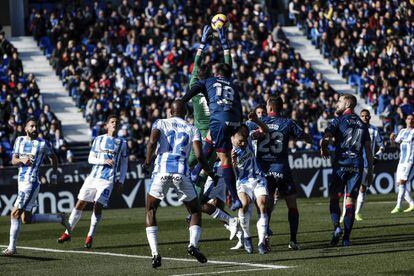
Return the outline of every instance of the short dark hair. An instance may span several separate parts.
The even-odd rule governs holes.
[[[360,115],[361,114],[364,112],[368,113],[369,116],[371,116],[370,111],[367,109],[363,109],[360,111]]]
[[[119,120],[118,116],[114,114],[111,114],[107,117],[106,122],[107,123],[108,123],[110,119],[115,118],[117,120]]]
[[[249,129],[247,125],[243,123],[243,124],[240,125],[234,133],[235,134],[240,133],[243,129],[247,130],[248,133],[249,131]]]
[[[350,108],[352,109],[356,107],[357,101],[356,97],[354,95],[348,94],[343,94],[340,96],[349,101],[350,101]]]
[[[29,117],[25,122],[24,126],[27,126],[28,123],[32,121],[33,122],[37,125],[38,123],[35,117]]]
[[[231,66],[225,63],[220,63],[216,66],[216,70],[217,74],[224,76],[226,78],[230,78],[231,76],[232,71]]]
[[[275,109],[279,111],[283,109],[283,103],[284,105],[283,99],[279,96],[270,96],[268,100],[268,103],[274,107]]]
[[[262,104],[259,105],[254,108],[254,111],[255,113],[258,109],[262,109],[266,110],[266,106]]]

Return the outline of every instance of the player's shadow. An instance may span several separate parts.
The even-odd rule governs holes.
[[[56,261],[61,259],[55,258],[45,257],[33,256],[15,255],[13,256],[1,256],[1,257],[9,259],[18,259],[34,261],[39,261],[43,262],[50,261]],[[16,264],[16,262],[10,262],[9,264]],[[4,265],[8,263],[2,263],[2,265]]]
[[[118,245],[108,246],[94,247],[94,249],[114,249],[127,248],[144,247],[148,247],[148,243],[143,243],[145,244],[134,244]],[[181,241],[163,242],[159,242],[158,244],[159,246],[166,245],[173,245],[188,244],[188,240],[184,240],[186,241]],[[203,243],[217,242],[228,241],[228,238],[221,238],[219,239],[201,239],[200,242]]]
[[[342,258],[360,256],[376,255],[381,254],[394,253],[407,252],[411,252],[414,250],[414,246],[411,246],[413,247],[403,249],[385,250],[374,251],[374,250],[367,252],[361,252],[349,253],[345,251],[351,248],[332,248],[332,251],[329,251],[329,253],[333,253],[335,252],[340,253],[336,255],[328,254],[330,255],[316,256],[310,256],[294,258],[278,258],[270,260],[257,261],[255,262],[262,263],[276,263],[288,261],[297,261],[316,260],[321,259]]]

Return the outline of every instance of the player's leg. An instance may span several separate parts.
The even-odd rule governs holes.
[[[297,195],[296,193],[284,196],[288,210],[288,218],[290,230],[290,237],[289,248],[294,250],[298,250],[301,248],[300,247],[297,241],[297,235],[299,223],[299,213],[297,203]]]
[[[370,185],[372,183],[367,183],[366,180],[367,170],[365,167],[363,171],[363,176],[361,188],[360,188],[356,204],[355,217],[356,220],[359,221],[363,220],[363,219],[360,214],[361,211],[363,207],[365,201],[367,189]]]
[[[279,195],[277,190],[278,184],[276,177],[272,175],[266,176],[268,194],[269,200],[267,201],[267,205],[268,225],[270,225],[270,221],[278,200],[279,199]],[[273,233],[268,233],[268,237],[269,236]],[[269,229],[268,230],[268,232],[272,232]]]
[[[344,189],[344,185],[342,180],[343,174],[340,168],[334,168],[333,170],[331,182],[329,186],[329,191],[330,199],[329,206],[332,223],[334,228],[330,245],[333,246],[337,245],[342,235],[342,230],[340,226],[340,217],[341,213],[339,200],[340,196]]]
[[[242,184],[243,185],[239,185],[239,190],[238,197],[239,197],[242,204],[242,207],[239,209],[238,214],[239,219],[241,228],[243,232],[245,250],[250,254],[253,252],[253,247],[251,235],[250,230],[250,219],[251,217],[250,206],[252,195],[252,191],[249,196],[249,191],[245,188],[247,188],[246,185]]]
[[[152,175],[150,189],[147,194],[146,201],[146,233],[148,242],[151,250],[152,258],[152,264],[153,268],[161,267],[161,257],[158,251],[158,228],[156,218],[156,212],[159,205],[168,190],[172,185],[172,174],[163,174],[159,173]]]
[[[146,207],[146,233],[148,242],[150,246],[152,257],[152,264],[153,268],[161,267],[161,257],[158,251],[158,228],[156,218],[156,212],[158,207],[161,200],[152,196],[149,194],[147,194]]]
[[[266,187],[267,185],[265,178],[259,178],[255,180],[254,189],[254,195],[256,199],[256,204],[258,209],[259,217],[256,225],[257,227],[258,238],[259,238],[258,244],[258,248],[259,254],[265,254],[269,251],[269,247],[267,244],[266,239],[268,228],[268,221],[269,223],[267,211],[268,203],[268,192]]]
[[[68,222],[70,227],[70,231],[66,230],[58,239],[58,243],[62,243],[68,241],[70,241],[71,237],[71,233],[74,229],[81,218],[83,213],[83,211],[86,206],[88,202],[93,202],[97,192],[96,186],[94,182],[96,181],[93,177],[88,176],[85,180],[79,192],[78,196],[78,200],[74,208],[71,212]]]
[[[102,218],[102,209],[107,206],[113,189],[113,183],[109,181],[102,179],[94,179],[94,183],[96,190],[95,196],[93,200],[94,204],[93,211],[91,217],[90,227],[89,231],[85,240],[85,245],[84,243],[85,248],[92,248],[93,238],[97,227]]]
[[[359,190],[361,185],[362,177],[362,170],[355,172],[348,172],[346,176],[347,178],[347,188],[348,192],[346,195],[346,211],[344,219],[344,233],[342,242],[343,246],[350,246],[350,236],[355,219],[355,205]]]
[[[21,216],[23,212],[23,209],[17,209],[17,207],[13,207],[10,217],[11,221],[9,243],[8,247],[3,251],[3,255],[10,256],[16,254],[16,243],[19,235],[21,223]]]
[[[231,153],[232,149],[231,136],[236,130],[236,128],[227,126],[224,122],[212,122],[210,125],[211,129],[210,134],[214,143],[215,148],[217,155],[221,162],[220,166],[217,173],[220,178],[219,182],[223,181],[227,188],[232,198],[233,203],[230,209],[234,211],[235,210],[241,207],[241,203],[238,198],[236,186],[236,177],[232,165]]]
[[[411,198],[411,193],[409,189],[409,186],[414,177],[414,169],[413,166],[410,170],[410,172],[407,178],[405,193],[404,198],[409,204],[409,206],[408,208],[403,211],[405,212],[410,212],[414,211],[414,201],[412,197]]]
[[[211,138],[210,132],[207,132],[205,136],[203,134],[203,138],[204,137],[202,151],[203,149],[203,155],[205,156],[206,160],[209,160],[212,156],[214,152],[214,145]],[[194,183],[198,183],[199,179],[200,181],[200,176],[205,177],[203,178],[207,177],[203,174],[202,175],[202,170],[201,165],[197,163],[198,164],[195,164],[191,172],[191,178]],[[190,160],[190,166],[195,162],[191,159]],[[193,158],[195,159],[195,155]],[[190,157],[191,158],[191,154]]]
[[[198,246],[201,233],[201,207],[195,190],[190,178],[184,175],[180,174],[173,174],[171,179],[177,193],[179,200],[184,203],[191,217],[189,224],[189,244],[187,248],[188,254],[194,257],[201,263],[207,262],[207,258],[200,252]]]

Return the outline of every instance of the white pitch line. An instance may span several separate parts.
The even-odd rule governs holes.
[[[132,255],[126,254],[108,252],[90,251],[65,250],[54,249],[50,248],[26,247],[22,246],[17,246],[18,249],[23,249],[28,250],[49,252],[60,253],[70,253],[77,254],[94,255],[111,256],[131,258],[146,259],[151,259],[151,257],[149,256]],[[276,265],[262,264],[248,263],[238,262],[222,261],[208,260],[208,264],[220,264],[227,265],[244,266],[261,268],[274,269],[282,269],[291,268],[288,266]],[[167,260],[173,261],[192,262],[197,262],[197,260],[193,259],[176,258],[168,257],[162,257],[162,259]],[[0,247],[7,247],[7,245],[0,245]]]
[[[186,276],[203,275],[221,274],[228,273],[245,272],[258,271],[269,270],[273,270],[273,268],[257,268],[253,269],[237,270],[231,270],[212,272],[192,273],[188,274],[181,274],[169,275],[172,276]]]

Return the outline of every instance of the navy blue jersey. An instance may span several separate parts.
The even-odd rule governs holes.
[[[325,131],[325,133],[329,133],[335,138],[335,156],[333,164],[338,166],[353,167],[362,167],[364,163],[363,153],[365,142],[370,141],[370,137],[368,128],[356,114],[352,113],[353,114],[345,114],[334,119],[328,126]]]
[[[305,134],[300,126],[297,125],[293,120],[281,117],[265,116],[260,119],[267,125],[269,132],[266,136],[259,138],[257,145],[257,157],[262,168],[266,173],[270,171],[282,172],[288,170],[289,170],[288,155],[288,143],[291,138],[302,139]]]
[[[210,112],[210,121],[233,122],[242,122],[242,107],[239,93],[233,84],[232,80],[220,77],[212,77],[205,80],[202,80],[193,85],[191,89],[182,99],[185,103],[186,102],[196,95],[202,93],[207,99]]]

